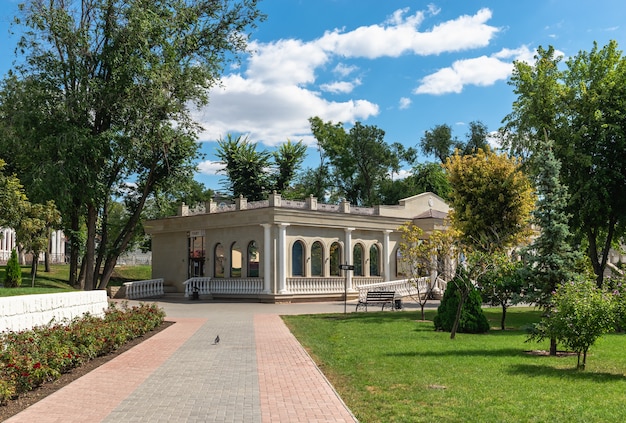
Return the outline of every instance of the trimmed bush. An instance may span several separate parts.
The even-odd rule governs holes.
[[[462,333],[484,333],[488,331],[490,327],[487,319],[482,309],[482,299],[480,294],[476,289],[472,287],[468,297],[462,309],[461,315],[457,332]],[[457,310],[461,295],[455,279],[448,283],[448,284],[434,320],[435,329],[444,331],[451,332],[456,316]]]
[[[17,253],[15,249],[13,249],[10,257],[7,263],[6,268],[5,274],[4,287],[9,288],[15,288],[21,286],[22,279],[21,272],[21,268],[18,261]]]

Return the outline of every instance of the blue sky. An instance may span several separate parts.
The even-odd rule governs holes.
[[[536,47],[552,45],[566,57],[591,49],[595,40],[601,47],[613,38],[626,49],[626,3],[622,0],[530,0],[523,1],[492,0],[486,1],[462,0],[418,1],[412,0],[261,0],[260,9],[269,17],[251,34],[250,49],[254,52],[242,58],[241,65],[228,68],[223,76],[222,87],[212,91],[210,105],[193,113],[205,130],[199,135],[205,157],[198,165],[197,179],[210,188],[219,189],[221,176],[215,176],[220,166],[214,154],[217,140],[229,134],[244,134],[261,149],[271,149],[288,139],[295,141],[302,140],[310,146],[305,166],[317,166],[318,156],[307,118],[318,115],[325,121],[344,122],[348,128],[355,121],[379,127],[386,132],[386,141],[416,147],[425,131],[439,124],[450,124],[458,138],[465,138],[469,121],[480,120],[492,131],[497,130],[503,117],[510,112],[514,96],[508,82],[514,60],[532,60]],[[8,25],[16,10],[17,0],[0,0],[0,76],[10,68],[16,39],[8,37]],[[423,156],[423,161],[435,159]]]

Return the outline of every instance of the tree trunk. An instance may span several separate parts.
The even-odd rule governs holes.
[[[501,330],[504,331],[505,329],[505,321],[506,317],[507,307],[505,302],[503,302],[502,305],[502,309],[501,326]]]
[[[589,257],[596,275],[596,284],[598,288],[602,288],[603,285],[604,273],[608,259],[608,255],[611,248],[612,241],[614,236],[616,220],[612,218],[609,223],[604,245],[602,247],[601,256],[599,259],[597,240],[597,230],[595,231],[590,228],[587,228],[586,234],[589,245],[588,250],[588,257]]]
[[[79,258],[80,248],[80,244],[78,239],[79,227],[79,223],[78,212],[74,211],[70,217],[71,222],[70,225],[70,234],[69,238],[70,242],[70,258],[69,281],[70,285],[76,288],[79,286],[78,264]]]
[[[552,356],[556,356],[557,354],[557,342],[556,338],[552,337],[550,340],[550,348],[549,355]]]
[[[139,223],[141,218],[141,212],[147,198],[153,190],[155,178],[153,173],[150,173],[142,190],[142,194],[127,222],[114,241],[107,256],[101,278],[97,287],[99,289],[106,289],[107,286],[117,261],[119,254],[126,249],[132,238],[136,227]]]
[[[48,245],[44,253],[44,272],[49,273],[50,271],[50,260],[51,240],[51,231],[52,230],[48,229]]]
[[[117,261],[117,257],[109,257],[106,261],[104,267],[100,284],[98,287],[100,289],[106,289],[107,286],[116,265]]]
[[[35,288],[35,282],[37,271],[37,264],[38,260],[37,256],[34,251],[33,253],[33,257],[31,267],[31,287]]]
[[[92,203],[87,206],[87,234],[85,260],[85,280],[84,289],[87,291],[94,289],[95,253],[96,232],[97,216],[97,212],[96,208]]]
[[[456,332],[457,332],[461,316],[463,306],[469,294],[469,292],[465,292],[467,287],[464,286],[464,290],[459,292],[459,296],[460,296],[455,319],[451,332],[450,337],[450,339],[455,339]]]

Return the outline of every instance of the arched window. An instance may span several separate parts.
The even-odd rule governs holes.
[[[292,247],[292,276],[304,276],[304,244],[300,241],[296,241]]]
[[[374,244],[370,248],[369,260],[370,276],[380,276],[380,251],[378,245]]]
[[[231,263],[230,278],[240,278],[242,275],[242,268],[243,260],[241,248],[234,242],[231,247]]]
[[[341,272],[339,266],[341,263],[341,246],[338,242],[334,242],[330,248],[330,252],[329,256],[330,260],[330,276],[341,276]]]
[[[323,276],[323,251],[322,242],[317,241],[312,244],[311,250],[311,276]]]
[[[353,264],[354,268],[353,275],[356,276],[364,276],[363,261],[364,261],[363,246],[358,243],[353,246]]]
[[[224,278],[224,263],[225,259],[224,254],[224,247],[219,243],[215,246],[214,253],[214,278]]]
[[[247,253],[248,258],[247,263],[247,277],[259,277],[259,254],[257,246],[256,241],[252,241],[248,244]]]

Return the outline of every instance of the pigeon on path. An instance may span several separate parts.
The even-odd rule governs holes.
[[[217,335],[214,341],[214,344],[218,344],[220,342],[220,338],[219,335]]]

